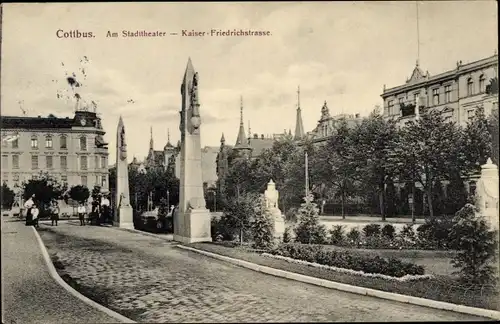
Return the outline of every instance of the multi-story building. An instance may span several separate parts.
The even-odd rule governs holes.
[[[51,114],[47,117],[1,116],[2,147],[1,180],[11,188],[20,188],[23,182],[39,176],[41,172],[46,172],[55,179],[67,184],[68,188],[75,185],[83,185],[91,189],[95,185],[99,186],[104,190],[108,190],[108,150],[103,138],[105,132],[102,127],[100,119],[95,112],[77,110],[73,118],[58,118]]]
[[[498,78],[498,54],[493,56],[465,64],[460,61],[456,63],[456,68],[443,73],[432,76],[427,72],[422,71],[417,62],[410,78],[402,85],[386,89],[385,85],[381,96],[384,101],[384,114],[386,118],[396,119],[401,124],[415,117],[417,113],[422,114],[429,110],[436,110],[442,113],[447,120],[451,120],[460,125],[465,125],[475,114],[477,107],[482,107],[487,115],[494,109],[498,109],[498,95],[487,90],[496,85]],[[418,106],[418,111],[414,108]]]

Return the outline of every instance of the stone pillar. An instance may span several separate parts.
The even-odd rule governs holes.
[[[282,213],[278,207],[279,193],[275,188],[275,184],[271,179],[264,193],[266,203],[266,207],[271,214],[273,221],[274,234],[275,240],[283,241],[282,240],[285,229],[285,219]]]
[[[133,210],[130,204],[128,171],[127,154],[127,148],[125,134],[125,129],[122,117],[120,116],[117,130],[116,155],[116,190],[115,197],[116,201],[113,225],[118,227],[134,229],[133,218]]]
[[[487,219],[492,229],[499,231],[499,180],[498,169],[496,165],[491,162],[493,161],[489,158],[486,164],[481,166],[481,176],[477,183],[476,191],[478,207],[481,215]]]
[[[189,59],[187,64],[181,89],[182,99],[182,109],[180,113],[181,148],[180,151],[180,180],[179,209],[174,215],[174,240],[184,243],[190,243],[204,241],[211,241],[211,213],[206,207],[204,196],[202,174],[201,149],[201,135],[200,128],[201,122],[198,97],[198,75],[195,71],[192,64],[191,59]]]

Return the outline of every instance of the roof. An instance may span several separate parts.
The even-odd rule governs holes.
[[[263,138],[265,139],[260,138],[254,139],[256,138],[251,138],[249,142],[250,146],[252,149],[252,157],[256,157],[261,155],[264,150],[272,148],[273,144],[276,141],[272,138]]]
[[[98,119],[96,113],[83,111],[76,112],[74,117],[59,118],[51,114],[46,117],[9,116],[0,116],[0,124],[2,128],[11,129],[19,129],[23,128],[36,129],[70,129],[73,127],[84,127],[80,124],[81,118],[91,122],[86,124],[87,127],[95,127],[94,121]]]

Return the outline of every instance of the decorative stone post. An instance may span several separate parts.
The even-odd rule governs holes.
[[[279,193],[276,189],[275,184],[271,179],[268,184],[267,188],[264,193],[265,200],[266,202],[266,206],[267,210],[271,213],[273,219],[274,231],[274,236],[276,240],[282,240],[285,229],[285,220],[283,215],[278,206]]]
[[[482,216],[484,216],[488,221],[492,229],[499,231],[499,179],[497,166],[493,164],[491,158],[489,158],[486,164],[481,166],[481,176],[477,183],[476,191],[478,207]]]
[[[116,154],[116,205],[113,225],[119,227],[132,229],[134,228],[133,219],[133,210],[130,204],[128,171],[127,152],[127,147],[125,135],[125,129],[122,117],[120,115],[117,131]]]

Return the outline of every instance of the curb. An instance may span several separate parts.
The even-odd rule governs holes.
[[[167,238],[166,235],[164,236],[158,234],[147,232],[142,231],[135,229],[131,229],[115,227],[115,228],[120,230],[129,232],[139,234],[156,238],[162,240],[172,242],[176,242],[171,239]]]
[[[363,295],[415,305],[472,315],[500,320],[500,312],[497,311],[478,308],[421,298],[362,287],[345,284],[286,271],[256,264],[250,262],[237,259],[181,245],[175,245],[179,248],[199,253],[210,257],[228,262],[249,269],[278,277],[289,279],[328,288]]]
[[[72,295],[87,304],[105,313],[109,316],[114,318],[120,322],[125,323],[136,323],[136,322],[128,318],[109,309],[102,305],[97,303],[81,294],[69,285],[60,277],[55,268],[51,260],[47,250],[39,234],[36,229],[32,227],[44,258],[51,276],[56,282]]]

